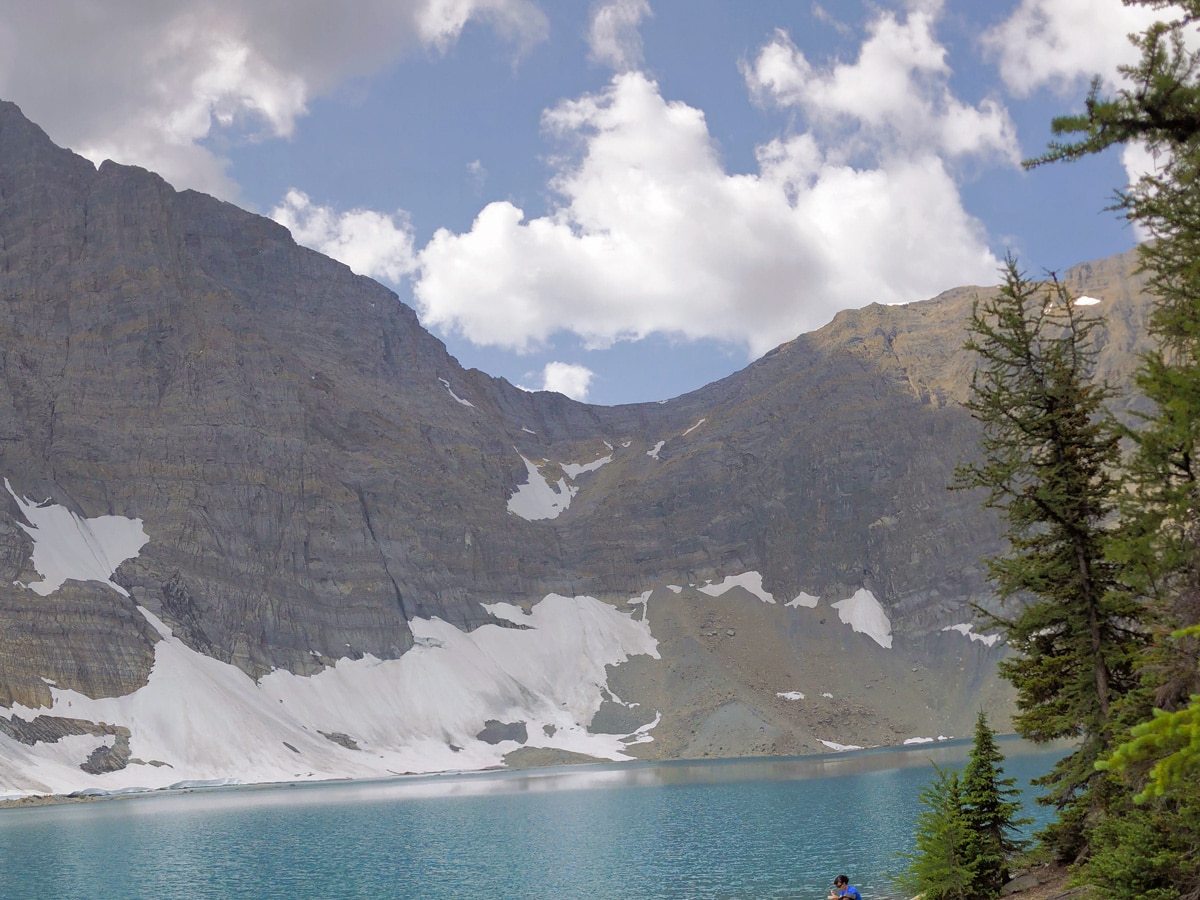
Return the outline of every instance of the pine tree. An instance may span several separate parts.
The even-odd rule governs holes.
[[[1129,464],[1129,492],[1122,506],[1121,538],[1113,545],[1114,557],[1122,562],[1129,589],[1145,603],[1144,619],[1152,644],[1140,662],[1141,689],[1131,695],[1117,715],[1132,730],[1104,766],[1121,778],[1128,793],[1113,793],[1107,818],[1099,822],[1092,837],[1093,854],[1085,869],[1102,897],[1200,897],[1200,791],[1196,786],[1200,772],[1200,463],[1200,213],[1200,54],[1184,39],[1200,19],[1200,0],[1125,0],[1162,11],[1162,20],[1131,39],[1142,53],[1138,64],[1123,69],[1125,86],[1109,97],[1101,96],[1099,82],[1094,83],[1083,115],[1059,117],[1051,124],[1056,134],[1074,140],[1051,144],[1048,153],[1026,165],[1075,159],[1119,143],[1142,142],[1155,154],[1156,168],[1118,195],[1117,207],[1153,238],[1138,248],[1155,304],[1149,324],[1159,346],[1145,358],[1136,382],[1154,408],[1130,438],[1136,447]]]
[[[1155,154],[1156,168],[1117,196],[1117,206],[1152,238],[1138,247],[1143,270],[1148,273],[1148,290],[1156,299],[1148,326],[1159,346],[1144,358],[1137,380],[1138,388],[1153,405],[1153,412],[1128,436],[1136,448],[1129,465],[1129,494],[1122,508],[1122,536],[1114,555],[1124,563],[1131,590],[1147,601],[1147,624],[1155,642],[1142,667],[1147,694],[1140,710],[1129,711],[1135,718],[1149,716],[1151,706],[1174,712],[1200,691],[1200,637],[1172,638],[1172,634],[1200,622],[1200,270],[1195,261],[1200,258],[1200,52],[1190,49],[1184,36],[1200,19],[1200,0],[1125,0],[1131,5],[1149,6],[1163,11],[1163,19],[1131,39],[1142,53],[1138,64],[1120,69],[1127,85],[1108,98],[1100,95],[1100,82],[1094,83],[1083,114],[1056,118],[1051,125],[1056,135],[1076,137],[1073,141],[1052,143],[1044,156],[1027,162],[1027,166],[1075,159],[1120,143],[1142,142]]]
[[[920,802],[924,808],[917,818],[914,852],[899,854],[908,864],[895,879],[897,886],[911,894],[920,894],[926,900],[978,900],[985,895],[977,893],[976,885],[979,842],[964,813],[959,777],[956,771],[935,767],[936,777],[921,792]]]
[[[1139,35],[1131,35],[1130,39],[1141,51],[1141,59],[1137,65],[1119,67],[1126,86],[1110,97],[1101,96],[1101,81],[1095,78],[1083,113],[1056,117],[1051,122],[1053,134],[1076,136],[1075,140],[1051,142],[1046,153],[1025,163],[1028,168],[1048,163],[1075,160],[1104,150],[1113,145],[1138,141],[1146,143],[1151,150],[1171,154],[1193,145],[1200,130],[1200,70],[1197,66],[1197,54],[1187,49],[1184,30],[1200,19],[1200,0],[1123,0],[1128,5],[1147,6],[1171,13]]]
[[[1092,380],[1096,318],[1086,318],[1060,283],[1040,287],[1026,280],[1010,257],[1001,293],[974,305],[967,344],[980,358],[967,408],[982,423],[981,462],[959,467],[955,486],[987,488],[986,505],[998,509],[1005,519],[1009,553],[987,561],[989,574],[1002,600],[1019,599],[1021,608],[1011,618],[993,617],[1016,656],[1001,663],[1001,674],[1017,688],[1016,731],[1034,742],[1079,737],[1079,746],[1038,783],[1051,789],[1038,801],[1056,806],[1060,817],[1042,835],[1059,857],[1070,861],[1086,851],[1085,824],[1100,802],[1090,790],[1099,779],[1093,764],[1110,748],[1112,704],[1133,686],[1133,661],[1140,643],[1140,607],[1118,588],[1118,570],[1109,559],[1110,523],[1120,488],[1114,476],[1119,460],[1119,430],[1103,406],[1112,391]]]
[[[1014,778],[1004,776],[1002,764],[1004,757],[982,709],[978,715],[970,757],[962,777],[962,799],[964,815],[968,824],[980,841],[975,883],[978,896],[995,895],[1007,879],[1009,859],[1027,844],[1019,836],[1019,829],[1033,820],[1020,817],[1021,805],[1015,797],[1020,794]]]

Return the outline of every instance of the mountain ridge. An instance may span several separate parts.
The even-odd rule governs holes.
[[[463,642],[463,667],[493,641],[537,639],[522,652],[584,679],[567,698],[513,661],[485,691],[444,700],[420,740],[442,733],[436,759],[518,760],[582,752],[606,734],[629,737],[628,753],[653,756],[817,752],[834,726],[860,743],[898,742],[916,731],[966,731],[978,697],[1008,710],[993,668],[1002,650],[942,629],[969,621],[970,604],[994,602],[978,559],[1000,548],[997,523],[969,492],[946,492],[954,467],[973,451],[979,430],[961,405],[972,365],[961,338],[970,299],[987,288],[960,288],[912,305],[847,311],[726,378],[667,401],[598,408],[547,392],[530,393],[457,363],[393,292],[294,242],[283,226],[193,191],[177,192],[149,171],[107,162],[98,167],[55,145],[12,104],[0,103],[0,472],[9,482],[0,511],[0,752],[33,714],[62,715],[67,701],[126,716],[135,760],[147,738],[129,707],[167,658],[237,684],[247,710],[282,672],[313,688],[374,662],[392,678]],[[148,542],[111,574],[113,585],[72,577],[46,597],[37,593],[39,537],[20,501],[25,498],[71,512],[83,532],[105,515],[141,520]],[[1112,315],[1101,371],[1125,379],[1143,342],[1144,303],[1129,255],[1070,269],[1063,278],[1074,292],[1096,292]],[[586,667],[537,642],[547,598],[559,597],[613,642]],[[278,728],[338,733],[355,745],[407,753],[418,739],[397,719],[392,739],[289,694],[279,704],[301,711]],[[849,609],[885,616],[891,647],[850,623]],[[225,772],[161,737],[162,752],[188,771]],[[318,741],[322,773],[364,771]],[[29,768],[0,769],[0,790],[29,791]],[[80,784],[155,774],[144,768],[88,776]],[[72,735],[70,740],[115,746],[115,734]],[[574,710],[570,723],[549,716],[549,700]]]

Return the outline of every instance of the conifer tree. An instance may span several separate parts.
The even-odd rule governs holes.
[[[1085,824],[1100,803],[1090,790],[1099,779],[1093,764],[1110,748],[1112,704],[1132,687],[1133,660],[1140,642],[1139,606],[1118,588],[1118,570],[1109,559],[1110,521],[1120,488],[1114,476],[1119,459],[1119,431],[1104,407],[1111,390],[1092,381],[1094,319],[1084,316],[1062,285],[1037,286],[1025,278],[1010,257],[1001,293],[974,305],[967,344],[980,358],[967,408],[983,425],[980,462],[959,467],[955,486],[986,488],[986,504],[1004,515],[1009,553],[986,561],[1000,598],[1021,601],[1012,618],[993,617],[1016,656],[1001,663],[1001,674],[1017,688],[1016,731],[1034,742],[1079,737],[1080,745],[1039,782],[1051,790],[1038,801],[1056,806],[1060,816],[1042,835],[1061,860],[1073,860],[1086,850]]]
[[[1154,409],[1130,436],[1136,447],[1130,463],[1130,490],[1122,511],[1122,538],[1114,547],[1132,591],[1144,600],[1151,645],[1140,664],[1142,687],[1119,714],[1133,728],[1106,766],[1121,775],[1133,796],[1114,795],[1108,817],[1097,826],[1086,872],[1102,896],[1200,897],[1200,788],[1200,664],[1200,448],[1200,204],[1200,55],[1186,39],[1200,21],[1200,0],[1125,0],[1161,11],[1162,19],[1132,40],[1142,53],[1138,64],[1123,69],[1124,86],[1106,98],[1095,81],[1084,114],[1057,118],[1051,125],[1057,135],[1074,139],[1051,144],[1048,153],[1026,165],[1075,159],[1119,143],[1142,142],[1155,154],[1156,168],[1118,196],[1117,206],[1153,238],[1138,249],[1156,302],[1149,324],[1159,346],[1145,358],[1136,381]]]
[[[1131,39],[1142,53],[1138,64],[1121,68],[1125,86],[1109,97],[1100,96],[1100,83],[1095,81],[1083,114],[1058,117],[1051,124],[1056,135],[1076,137],[1073,141],[1051,143],[1047,153],[1026,166],[1073,159],[1122,143],[1144,143],[1156,158],[1156,167],[1118,195],[1118,206],[1152,238],[1138,248],[1155,304],[1148,325],[1158,347],[1145,357],[1136,381],[1140,391],[1153,405],[1153,412],[1128,436],[1136,448],[1129,465],[1129,494],[1122,508],[1122,538],[1114,550],[1125,566],[1131,589],[1148,602],[1148,625],[1155,640],[1143,666],[1148,696],[1140,717],[1150,716],[1150,705],[1171,712],[1187,704],[1191,695],[1200,692],[1200,637],[1172,638],[1172,634],[1200,622],[1200,269],[1195,262],[1200,258],[1200,52],[1189,48],[1185,33],[1200,21],[1200,0],[1125,0],[1129,4],[1161,9],[1164,18]]]
[[[922,790],[920,802],[924,808],[917,818],[914,852],[899,854],[908,864],[896,878],[896,885],[911,894],[919,894],[926,900],[976,900],[987,895],[977,893],[976,883],[978,864],[979,842],[964,813],[958,772],[935,767],[935,779]]]
[[[979,841],[975,884],[980,897],[996,894],[1007,879],[1009,859],[1027,844],[1019,835],[1019,828],[1033,820],[1020,817],[1021,806],[1014,778],[1005,777],[1002,765],[1004,758],[984,712],[979,710],[971,753],[961,781],[961,797],[965,819]]]

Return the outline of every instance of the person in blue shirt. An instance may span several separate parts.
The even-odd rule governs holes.
[[[830,895],[831,900],[834,898],[852,898],[852,900],[862,900],[860,892],[850,884],[848,876],[844,874],[840,874],[835,878],[833,890]]]

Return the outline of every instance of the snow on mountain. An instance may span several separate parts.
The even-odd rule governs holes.
[[[844,752],[865,749],[861,746],[857,745],[848,745],[826,740],[821,740],[819,742],[831,750],[838,752]]]
[[[594,471],[613,461],[613,455],[611,454],[597,459],[591,462],[584,464],[567,463],[560,466],[568,478],[572,480],[577,479],[580,475]]]
[[[149,538],[144,530],[142,520],[110,515],[88,518],[81,517],[63,506],[46,502],[38,504],[16,494],[6,477],[4,486],[30,524],[17,520],[17,525],[33,539],[32,564],[44,580],[22,585],[43,596],[53,593],[67,580],[98,581],[127,597],[127,591],[110,578],[124,560],[136,557]]]
[[[719,582],[705,584],[697,589],[701,592],[713,596],[721,596],[734,587],[740,587],[753,594],[765,603],[772,604],[776,602],[772,594],[763,587],[761,573],[754,571],[750,571],[736,575],[727,576]]]
[[[531,460],[521,455],[527,469],[528,481],[524,484],[520,485],[507,502],[508,511],[528,521],[557,518],[568,507],[578,488],[568,484],[565,478],[559,479],[556,484],[552,484],[541,474],[537,465]]]
[[[474,408],[474,404],[469,401],[458,396],[452,389],[448,380],[442,378],[438,378],[438,381],[442,383],[453,399],[460,404],[470,408]]]
[[[831,604],[838,612],[839,617],[842,622],[851,626],[854,631],[868,635],[882,647],[889,650],[892,646],[892,628],[891,623],[883,607],[869,590],[861,588],[851,597]]]
[[[802,591],[794,598],[786,603],[784,606],[794,608],[815,608],[819,602],[819,598],[815,596]]]
[[[954,631],[959,633],[973,641],[977,641],[982,643],[989,647],[993,646],[1001,640],[1001,635],[997,634],[988,635],[978,634],[973,631],[973,624],[969,623],[961,623],[942,627],[942,632]]]
[[[114,735],[76,735],[28,746],[0,733],[0,796],[73,791],[88,786],[108,791],[163,787],[183,781],[234,779],[249,782],[383,776],[416,772],[479,769],[501,765],[505,754],[522,746],[561,749],[608,760],[628,760],[627,746],[648,740],[657,719],[628,735],[592,734],[586,729],[608,691],[606,669],[637,655],[659,656],[647,624],[591,597],[568,597],[550,594],[526,612],[509,604],[491,604],[492,614],[523,626],[517,630],[489,624],[466,633],[436,618],[412,620],[417,646],[398,660],[344,659],[310,677],[277,669],[257,682],[235,667],[191,650],[148,610],[138,608],[162,636],[147,685],[122,697],[97,699],[53,687],[51,708],[12,707],[11,713],[29,720],[41,714],[82,718],[128,729],[132,763],[118,772],[90,776],[77,768],[97,747],[112,746]],[[525,739],[485,740],[489,720],[525,730]]]

